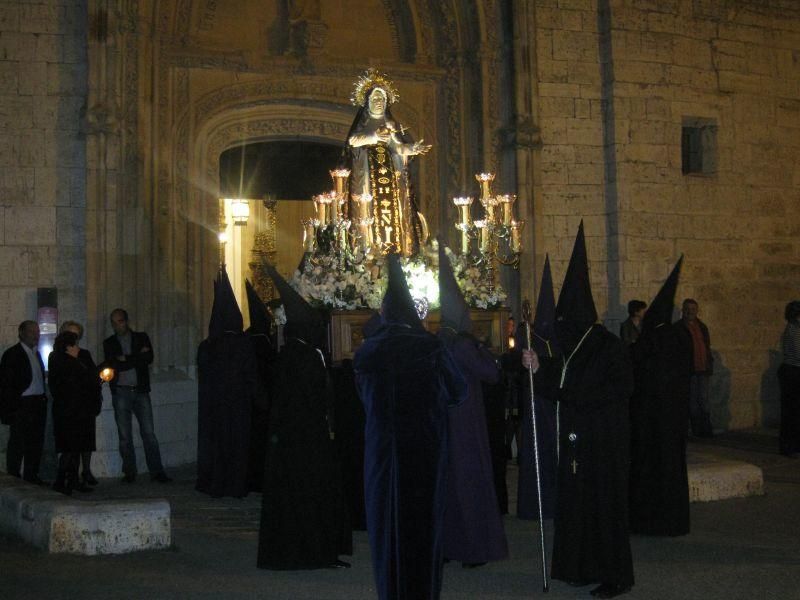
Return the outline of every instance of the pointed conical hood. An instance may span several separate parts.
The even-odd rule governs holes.
[[[385,322],[406,324],[419,329],[423,328],[408,288],[407,282],[397,255],[392,253],[387,255],[388,279],[387,290],[383,299],[381,312]]]
[[[439,287],[441,318],[442,326],[450,327],[458,332],[471,332],[470,311],[456,280],[450,261],[445,251],[446,245],[440,237],[438,250],[439,256]]]
[[[291,323],[295,324],[306,323],[317,325],[322,323],[322,318],[318,311],[308,304],[304,298],[293,288],[288,283],[278,272],[272,264],[265,262],[265,266],[269,275],[273,280],[278,291],[286,314],[287,324]]]
[[[209,325],[209,338],[221,335],[225,332],[241,333],[243,328],[243,319],[234,294],[232,287],[225,269],[221,269],[214,283],[214,297]]]
[[[549,260],[549,255],[546,255],[539,292],[533,326],[533,332],[536,337],[533,341],[534,349],[541,355],[550,357],[554,355],[555,319],[556,309],[552,276]]]
[[[587,255],[584,234],[583,221],[581,221],[576,238],[568,267],[560,293],[555,313],[557,320],[571,322],[587,327],[595,323],[598,317],[592,295],[589,276]]]
[[[682,254],[668,277],[655,297],[644,315],[642,322],[642,332],[653,330],[659,326],[671,323],[674,306],[674,299],[679,281],[683,258]]]
[[[252,333],[269,335],[271,328],[271,318],[263,302],[252,285],[249,280],[245,280],[245,284],[248,301],[250,324],[249,331]]]

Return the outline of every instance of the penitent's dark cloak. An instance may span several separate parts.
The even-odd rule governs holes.
[[[445,504],[447,457],[447,407],[461,402],[466,394],[466,384],[452,357],[439,339],[424,330],[414,311],[412,302],[396,257],[389,256],[389,287],[383,306],[384,323],[357,350],[354,361],[358,389],[366,414],[365,449],[365,499],[368,531],[378,598],[382,600],[433,600],[439,597],[442,578],[443,521]]]
[[[688,478],[686,460],[686,444],[688,409],[685,400],[688,396],[692,366],[692,353],[679,329],[671,323],[674,300],[682,261],[681,257],[648,309],[643,321],[642,333],[630,349],[633,361],[636,387],[631,402],[631,437],[632,441],[630,495],[630,519],[632,532],[651,535],[684,535],[689,533],[690,525]]]
[[[248,493],[248,468],[252,402],[258,386],[255,357],[250,343],[242,331],[242,318],[226,273],[223,269],[214,284],[214,300],[208,338],[199,345],[197,354],[198,374],[198,440],[196,489],[215,497],[229,496],[242,497]]]

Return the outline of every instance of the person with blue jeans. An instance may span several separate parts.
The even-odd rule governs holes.
[[[136,456],[133,443],[132,418],[134,414],[138,422],[148,468],[152,480],[163,483],[171,481],[164,471],[158,442],[154,430],[154,423],[150,395],[149,366],[153,360],[152,346],[147,333],[130,330],[128,313],[123,308],[116,308],[109,317],[115,333],[103,341],[104,359],[116,371],[110,385],[113,405],[119,438],[119,448],[122,459],[123,481],[127,483],[133,483],[137,475]]]

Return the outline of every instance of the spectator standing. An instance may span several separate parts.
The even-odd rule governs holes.
[[[84,485],[94,486],[98,484],[98,480],[94,476],[91,471],[91,458],[92,454],[96,449],[96,426],[91,427],[91,434],[87,445],[87,450],[80,452],[81,479]],[[79,343],[82,338],[84,330],[81,324],[72,320],[66,320],[60,327],[59,333],[63,333],[68,331],[76,334]],[[98,368],[94,361],[90,351],[84,348],[80,348],[77,358],[92,372],[98,372]],[[98,385],[96,389],[96,397],[92,400],[87,398],[87,401],[91,402],[94,410],[94,415],[95,419],[100,413],[102,406],[102,397],[101,386]]]
[[[787,324],[781,339],[783,355],[783,361],[778,371],[778,376],[781,394],[780,453],[793,458],[800,456],[800,301],[792,301],[785,307],[785,317]]]
[[[96,366],[90,366],[80,359],[80,351],[77,334],[71,331],[65,331],[56,337],[53,351],[48,358],[48,375],[50,388],[53,399],[53,422],[56,450],[60,454],[56,481],[52,487],[57,491],[69,495],[75,490],[89,493],[93,489],[83,481],[79,480],[78,473],[81,454],[94,448],[95,436],[95,419],[101,384]]]
[[[5,351],[0,361],[0,416],[3,424],[9,425],[10,429],[7,450],[7,473],[25,480],[40,485],[45,483],[38,477],[43,449],[47,411],[47,398],[45,394],[45,369],[37,348],[40,335],[38,324],[34,321],[25,320],[18,327],[19,342]],[[20,471],[24,462],[24,471]]]
[[[150,394],[149,366],[153,361],[153,352],[149,337],[145,332],[139,332],[130,330],[128,312],[121,308],[117,308],[110,314],[110,320],[115,333],[103,341],[104,359],[115,371],[114,377],[110,383],[112,399],[119,438],[119,450],[122,458],[123,482],[133,484],[137,475],[137,468],[132,431],[132,416],[136,416],[138,422],[148,468],[152,480],[164,483],[172,481],[164,472],[158,443],[154,430],[154,425]]]
[[[628,311],[629,317],[620,325],[620,337],[626,346],[629,346],[636,342],[641,332],[641,327],[643,316],[648,305],[643,301],[634,299],[628,302]]]
[[[708,327],[698,318],[699,306],[696,300],[687,297],[682,304],[682,318],[679,322],[684,331],[684,338],[688,337],[688,343],[687,347],[691,347],[692,367],[689,395],[689,414],[692,435],[699,437],[713,437],[713,432],[710,417],[709,395],[710,379],[713,372],[713,357],[711,352],[710,337]]]

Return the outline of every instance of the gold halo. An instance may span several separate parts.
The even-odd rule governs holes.
[[[387,95],[387,103],[391,104],[399,101],[399,94],[394,86],[386,74],[380,73],[377,69],[371,68],[356,80],[351,98],[351,103],[356,106],[365,106],[369,92],[374,88],[379,87],[383,89]]]

